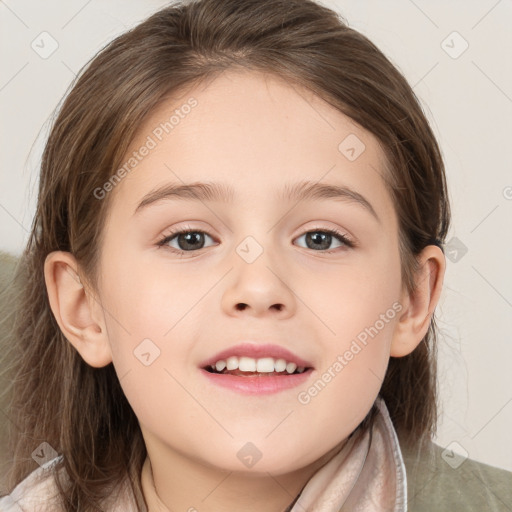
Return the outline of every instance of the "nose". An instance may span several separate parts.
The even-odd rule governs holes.
[[[234,268],[229,274],[222,298],[221,305],[224,312],[230,316],[249,315],[255,317],[261,317],[267,315],[278,315],[281,320],[294,315],[297,304],[297,299],[290,282],[291,278],[284,268],[284,264],[278,264],[274,259],[270,259],[265,251],[254,261],[249,263],[242,258],[234,257]]]

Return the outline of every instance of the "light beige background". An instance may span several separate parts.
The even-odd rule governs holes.
[[[512,471],[512,443],[509,438],[512,421],[512,257],[512,4],[510,0],[453,1],[401,0],[386,1],[324,0],[323,4],[339,11],[349,24],[369,37],[403,72],[419,98],[440,142],[445,159],[453,212],[453,225],[449,236],[447,276],[438,314],[441,332],[440,343],[441,419],[436,442],[464,456]],[[59,0],[38,1],[0,0],[0,111],[1,127],[0,150],[0,249],[20,255],[27,238],[35,207],[40,157],[52,113],[81,67],[107,42],[167,3],[160,0]],[[30,45],[43,46],[40,33],[47,31],[59,46],[53,54],[43,59]],[[46,39],[45,49],[50,49],[50,39]]]

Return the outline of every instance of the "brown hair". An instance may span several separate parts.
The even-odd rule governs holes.
[[[11,450],[14,457],[8,484],[11,489],[35,468],[30,454],[42,442],[48,442],[63,458],[61,463],[70,479],[70,488],[60,487],[66,511],[98,511],[102,500],[127,477],[142,510],[144,503],[140,487],[140,472],[147,452],[136,417],[124,395],[112,363],[103,368],[91,368],[64,337],[50,309],[43,273],[44,258],[53,250],[70,251],[76,258],[91,290],[96,290],[104,221],[109,205],[109,195],[101,202],[92,194],[121,166],[128,147],[141,123],[166,97],[229,69],[262,70],[282,77],[289,83],[308,88],[376,136],[386,154],[387,182],[398,215],[403,284],[413,291],[417,255],[427,244],[443,242],[449,226],[450,216],[442,155],[417,98],[401,73],[370,40],[349,27],[339,14],[311,0],[204,0],[171,4],[109,43],[84,67],[59,110],[43,153],[37,207],[30,235],[15,276],[20,288],[14,321],[11,378]],[[381,391],[400,439],[413,444],[435,433],[437,420],[436,353],[436,327],[434,317],[426,336],[412,353],[402,358],[391,358]]]

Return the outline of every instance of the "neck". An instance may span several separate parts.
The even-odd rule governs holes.
[[[143,486],[148,506],[148,512],[165,512],[179,510],[190,512],[231,512],[242,510],[249,512],[285,512],[289,511],[303,488],[316,471],[340,451],[344,441],[309,465],[286,474],[273,475],[268,472],[262,473],[228,471],[206,465],[196,460],[190,459],[175,451],[167,451],[165,458],[161,457],[162,451],[158,450],[151,456],[149,451],[143,473]]]

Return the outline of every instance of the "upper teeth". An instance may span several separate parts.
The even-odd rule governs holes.
[[[234,370],[239,369],[240,371],[270,373],[275,371],[276,372],[282,372],[286,370],[289,374],[294,373],[296,369],[298,373],[302,373],[305,369],[305,367],[298,367],[294,362],[288,362],[284,359],[275,359],[271,357],[267,357],[258,359],[242,356],[243,357],[232,356],[224,360],[219,360],[214,365],[210,365],[211,369],[215,368],[219,372],[227,368],[227,370]]]

